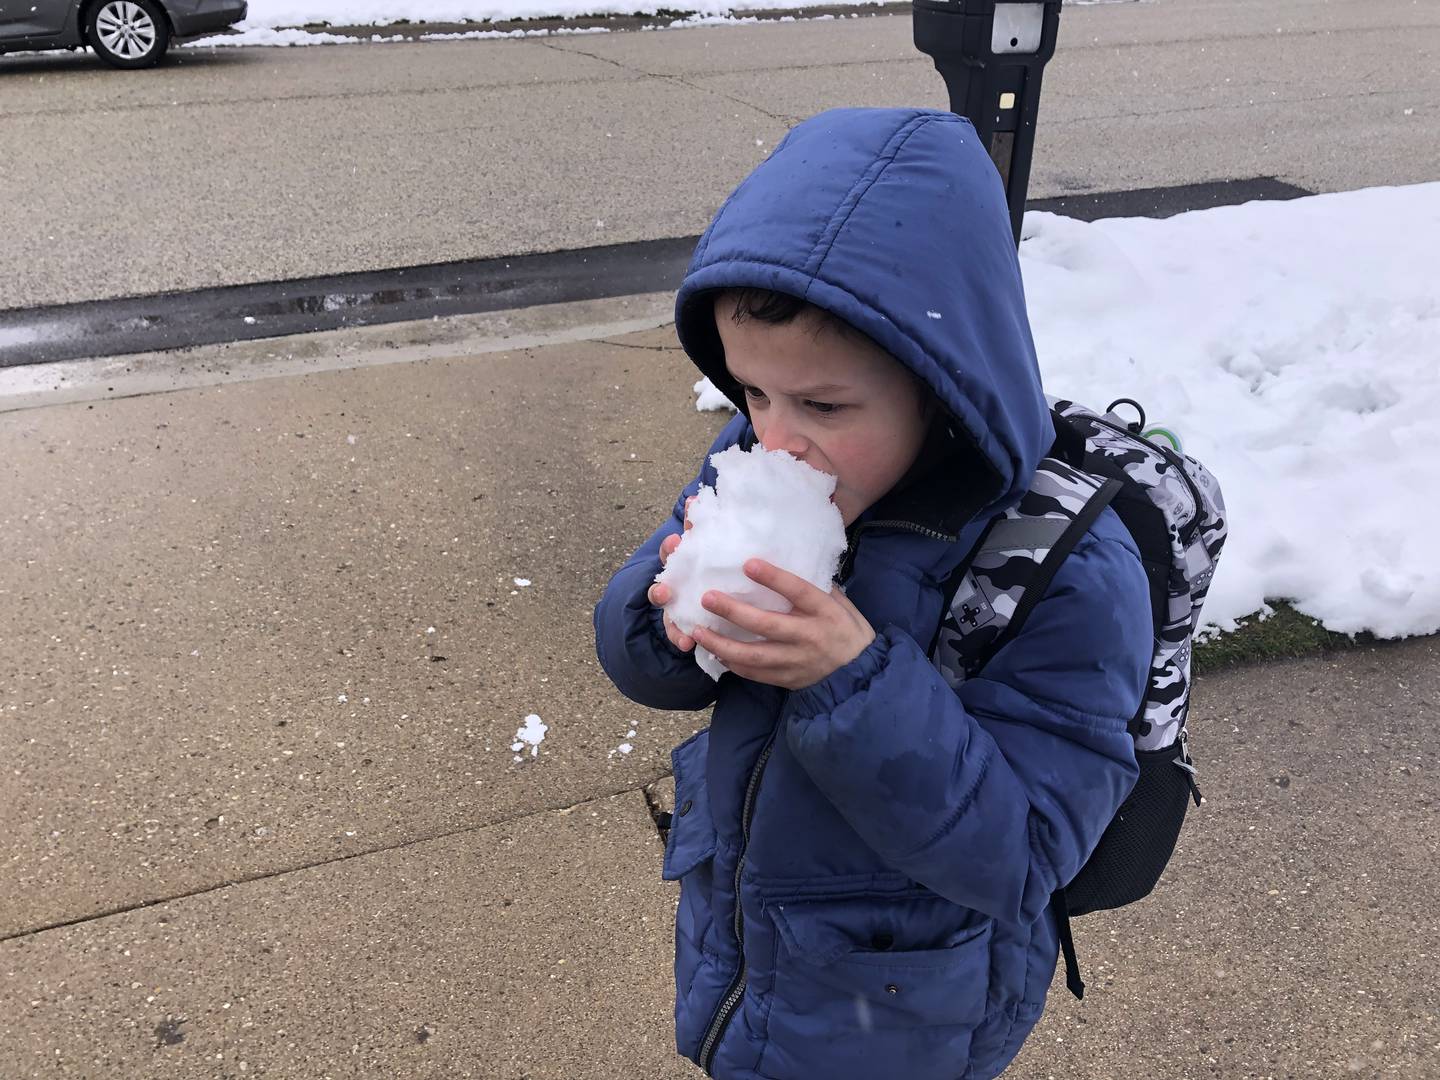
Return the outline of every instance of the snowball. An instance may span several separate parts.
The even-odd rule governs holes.
[[[759,638],[700,606],[701,597],[712,588],[767,611],[788,612],[791,606],[786,599],[744,575],[745,560],[757,557],[787,570],[828,592],[847,543],[842,515],[831,499],[837,478],[813,468],[784,451],[756,449],[748,453],[735,446],[711,457],[717,474],[716,487],[703,486],[688,511],[692,526],[655,580],[671,589],[672,599],[665,609],[680,631],[691,634],[696,626],[705,626],[736,640],[753,641]],[[700,667],[717,680],[726,667],[703,647],[696,646],[695,655]]]

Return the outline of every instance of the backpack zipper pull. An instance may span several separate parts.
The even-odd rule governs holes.
[[[1181,757],[1173,763],[1185,772],[1187,782],[1194,802],[1197,807],[1201,805],[1203,797],[1196,782],[1197,771],[1190,757],[1188,747],[1188,730],[1182,725],[1179,732],[1179,741],[1181,745]]]

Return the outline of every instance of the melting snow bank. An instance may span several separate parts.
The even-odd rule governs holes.
[[[1088,224],[1041,213],[1027,217],[1023,267],[1034,332],[1049,392],[1104,406],[1118,396],[1134,397],[1150,410],[1150,420],[1179,430],[1185,450],[1205,462],[1223,485],[1232,528],[1204,616],[1224,630],[1271,599],[1286,599],[1333,631],[1396,637],[1440,631],[1440,565],[1433,555],[1440,530],[1440,481],[1432,458],[1440,424],[1440,183],[1214,208],[1164,220],[1114,219]]]
[[[295,29],[277,29],[253,26],[234,33],[211,36],[184,43],[183,48],[243,47],[257,46],[276,47],[397,43],[418,40],[401,34],[389,35],[352,36]],[[422,41],[499,39],[609,33],[607,28],[562,28],[553,29],[472,31],[464,33],[439,33],[422,35],[417,39]]]
[[[251,16],[237,25],[235,32],[214,35],[183,43],[183,48],[246,47],[277,47],[470,40],[517,39],[611,33],[609,26],[579,27],[488,29],[436,33],[350,35],[298,28],[302,26],[386,26],[402,21],[425,23],[501,22],[523,19],[652,15],[671,8],[614,2],[589,5],[559,3],[552,5],[517,3],[457,4],[439,11],[409,16],[390,14],[364,18],[365,13],[409,9],[405,4],[373,4],[357,10],[341,10],[325,3],[306,5],[278,4],[271,10],[257,14],[258,4],[251,3]],[[751,25],[762,22],[833,21],[837,15],[768,17],[740,16],[729,13],[745,6],[705,4],[704,9],[683,17],[639,28],[646,31]],[[443,13],[467,9],[472,14],[450,18]],[[747,6],[773,11],[774,3],[756,3]],[[324,18],[309,17],[321,10],[330,12]],[[860,18],[854,12],[837,18]],[[877,5],[889,0],[872,0]],[[829,0],[813,0],[818,5]]]
[[[458,23],[540,18],[567,18],[610,15],[654,15],[662,11],[680,10],[701,15],[721,15],[748,10],[802,9],[831,3],[835,0],[793,0],[784,3],[773,0],[690,0],[680,5],[649,0],[250,0],[246,19],[237,25],[241,30],[325,25],[336,26],[387,26],[398,22],[417,23]],[[859,0],[856,6],[880,6],[890,0]]]
[[[569,27],[424,33],[412,37],[403,34],[356,36],[292,28],[251,27],[241,24],[238,32],[210,36],[183,43],[182,48],[246,47],[276,47],[397,43],[411,41],[429,42],[442,41],[517,39],[612,33],[609,27]],[[754,16],[696,15],[641,27],[641,31],[659,31],[705,27],[731,27],[758,24],[762,22],[788,23],[816,21],[832,21],[838,18],[860,18],[857,13],[846,16],[827,14],[809,17],[784,16],[762,19]]]
[[[420,23],[451,23],[597,15],[649,15],[676,10],[678,5],[651,0],[250,0],[246,19],[240,25],[241,29],[290,27],[313,25],[380,26],[401,22]],[[690,0],[678,9],[703,15],[725,15],[734,11],[787,9],[796,10],[829,4],[835,0]],[[854,0],[855,6],[880,6],[893,0]],[[1127,0],[1065,0],[1069,3],[1123,2]]]
[[[1223,485],[1232,529],[1203,615],[1211,629],[1230,630],[1272,600],[1285,599],[1332,631],[1400,637],[1440,631],[1440,562],[1433,555],[1440,530],[1440,480],[1433,459],[1440,423],[1440,182],[1197,211],[1162,220],[1130,218],[1085,223],[1042,212],[1027,215],[1021,254],[1031,319],[1048,392],[1102,408],[1123,395],[1143,403],[1150,422],[1178,431],[1187,452],[1204,461]],[[704,379],[697,407],[724,407]]]
[[[299,29],[306,27],[380,27],[398,24],[435,24],[492,23],[531,19],[621,16],[653,16],[677,10],[676,5],[645,0],[251,0],[246,19],[236,25],[239,32],[215,36],[189,43],[189,47],[280,46],[398,42],[417,38],[404,35],[358,37]],[[734,14],[747,11],[804,10],[834,3],[830,0],[689,0],[677,9],[688,13],[685,18],[642,28],[648,30],[811,20],[791,16],[761,19]],[[478,30],[460,33],[421,34],[419,41],[475,39],[542,37],[554,34],[609,33],[608,27],[585,28]],[[856,7],[881,9],[895,0],[851,0]],[[1064,0],[1068,4],[1130,3],[1138,0]],[[818,21],[834,19],[832,14],[813,17]],[[838,17],[859,18],[853,12]]]

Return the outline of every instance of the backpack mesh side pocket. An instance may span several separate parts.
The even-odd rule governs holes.
[[[1184,742],[1178,739],[1168,747],[1135,753],[1140,770],[1138,780],[1077,877],[1063,889],[1069,914],[1073,917],[1099,910],[1116,908],[1143,898],[1153,890],[1174,849],[1192,791],[1188,772],[1176,762],[1183,762]]]

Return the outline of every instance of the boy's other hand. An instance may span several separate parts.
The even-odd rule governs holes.
[[[694,639],[680,631],[667,614],[663,618],[667,637],[676,648],[683,652],[690,652],[695,646]],[[648,593],[648,598],[653,605],[663,607],[673,598],[669,587],[661,584],[652,584]],[[683,538],[681,534],[675,534],[665,539],[660,546],[659,557],[663,568],[670,556],[680,544]],[[693,527],[688,517],[688,508],[697,496],[692,496],[686,499],[686,516],[683,529],[687,531]]]
[[[740,642],[705,627],[696,627],[694,640],[720,659],[730,671],[746,679],[797,691],[818,682],[858,657],[876,637],[872,626],[837,585],[826,592],[802,578],[760,559],[749,559],[744,568],[748,577],[786,598],[793,605],[789,614],[763,610],[719,591],[706,592],[701,605],[738,626],[766,639],[758,642]]]

